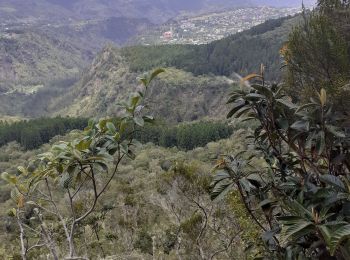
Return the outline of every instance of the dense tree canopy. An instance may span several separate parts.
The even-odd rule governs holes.
[[[33,149],[37,148],[43,144],[49,142],[54,136],[58,135],[62,135],[72,130],[77,129],[83,130],[87,125],[87,119],[81,118],[69,118],[58,117],[54,118],[43,118],[26,121],[15,122],[15,123],[0,122],[0,144],[1,146],[10,142],[15,141],[19,143],[26,149]]]
[[[199,122],[197,123],[193,123],[181,124],[177,126],[163,126],[161,125],[147,126],[141,131],[136,134],[136,138],[143,143],[151,142],[157,145],[165,147],[177,147],[181,149],[187,150],[191,150],[197,147],[202,147],[211,142],[217,141],[221,139],[228,138],[233,132],[233,128],[229,126],[225,123],[215,122]]]

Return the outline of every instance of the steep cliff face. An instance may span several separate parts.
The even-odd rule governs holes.
[[[81,80],[73,87],[69,93],[55,100],[49,109],[55,111],[54,114],[77,116],[106,116],[117,115],[119,111],[117,104],[127,99],[131,91],[135,90],[139,85],[137,78],[139,75],[130,71],[128,65],[124,59],[120,54],[120,50],[112,47],[107,47],[97,57],[90,68],[86,70]],[[217,111],[225,111],[224,100],[226,95],[231,87],[230,80],[224,77],[204,76],[195,77],[190,73],[172,68],[167,68],[165,73],[163,74],[153,83],[149,93],[149,108],[156,117],[165,119],[173,122],[177,122],[194,120],[213,115],[218,116],[225,115]]]

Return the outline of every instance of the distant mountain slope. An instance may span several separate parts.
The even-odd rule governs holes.
[[[0,23],[9,23],[17,21],[20,22],[31,22],[39,20],[62,21],[66,20],[70,17],[74,17],[74,14],[70,11],[63,7],[58,5],[54,6],[49,2],[45,0],[0,0]]]
[[[215,9],[249,5],[250,1],[238,0],[190,0],[192,1],[184,0],[134,0],[106,0],[102,2],[82,0],[75,4],[75,10],[79,10],[80,14],[84,16],[90,16],[91,14],[109,16],[116,13],[128,17],[145,17],[155,22],[163,22],[183,12],[193,12],[206,11]]]
[[[148,28],[154,26],[148,19],[144,18],[137,18],[115,17],[109,17],[109,18],[93,23],[89,23],[73,31],[74,35],[71,35],[71,37],[84,38],[87,34],[91,35],[92,40],[97,39],[106,43],[106,41],[110,41],[119,45],[123,45],[129,41],[129,39],[140,33]]]
[[[147,45],[174,44],[206,44],[216,40],[219,40],[242,31],[249,29],[268,20],[293,15],[301,11],[301,7],[286,8],[264,7],[242,7],[238,8],[228,8],[221,11],[217,11],[196,15],[185,15],[176,17],[161,25],[154,25],[147,30],[141,31],[141,33],[136,34],[134,38],[130,40],[130,43],[134,45]]]
[[[88,48],[96,52],[100,51],[106,44],[111,43],[117,44],[119,46],[126,44],[132,37],[153,26],[153,25],[148,19],[142,18],[111,17],[110,17],[109,18],[98,20],[89,20],[53,26],[51,25],[31,26],[44,33],[53,36],[57,33],[60,38],[78,45],[84,48]]]
[[[102,1],[98,0],[0,0],[0,21],[7,21],[10,19],[27,19],[36,20],[34,19],[63,21],[68,18],[75,20],[84,19],[97,19],[120,16],[124,17],[147,18],[155,22],[161,23],[177,15],[182,12],[192,12],[205,11],[214,9],[249,5],[250,1],[238,0],[175,0],[106,0]]]
[[[40,116],[46,113],[42,106],[44,101],[49,102],[49,95],[60,95],[61,91],[70,86],[79,78],[83,69],[91,63],[95,56],[106,44],[110,43],[123,45],[133,35],[141,31],[147,26],[152,26],[147,19],[127,18],[118,18],[112,17],[107,19],[83,23],[75,23],[71,25],[53,26],[16,26],[21,29],[7,29],[0,32],[0,115]],[[43,93],[46,99],[37,100],[37,96],[43,98]],[[36,102],[40,106],[35,106]]]
[[[41,110],[40,104],[50,101],[41,96],[42,100],[38,100],[37,110],[27,105],[34,97],[36,93],[45,91],[47,95],[50,91],[50,96],[59,94],[56,90],[63,90],[67,87],[71,86],[78,78],[83,68],[89,64],[95,55],[96,51],[88,42],[85,44],[75,38],[74,40],[61,35],[57,32],[45,32],[33,30],[24,31],[18,30],[13,30],[5,32],[0,32],[0,115],[21,116],[25,116],[25,110],[31,116],[35,115],[42,116],[45,112]]]
[[[54,37],[50,35],[34,31],[28,31],[15,30],[4,33],[0,33],[0,80],[1,92],[18,91],[30,92],[31,90],[25,88],[32,86],[44,85],[48,83],[47,80],[52,80],[65,79],[75,75],[89,62],[93,53],[81,46],[76,45],[59,37]]]

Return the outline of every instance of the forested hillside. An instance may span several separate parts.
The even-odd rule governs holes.
[[[16,142],[20,144],[24,149],[29,150],[33,149],[38,148],[42,145],[48,143],[54,137],[59,135],[63,135],[73,130],[83,130],[87,125],[87,119],[81,118],[62,118],[58,117],[56,118],[43,118],[27,121],[20,121],[12,123],[4,122],[0,122],[0,145],[3,146],[11,142]]]
[[[154,112],[154,116],[166,119],[173,122],[189,121],[207,117],[216,116],[225,109],[221,100],[233,88],[229,85],[238,78],[233,73],[242,75],[255,71],[264,63],[266,67],[266,79],[277,80],[282,76],[282,61],[279,51],[286,40],[289,32],[300,20],[299,16],[268,21],[247,31],[210,44],[197,46],[191,45],[147,46],[128,47],[120,49],[109,47],[104,49],[95,60],[90,68],[86,70],[82,78],[67,94],[53,102],[49,110],[56,114],[82,116],[104,116],[118,113],[118,109],[113,105],[126,98],[128,92],[138,76],[153,68],[160,67],[168,68],[164,74],[160,76],[151,92],[151,98],[156,106],[150,105],[150,110]]]

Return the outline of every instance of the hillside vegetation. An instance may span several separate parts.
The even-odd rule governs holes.
[[[136,160],[123,164],[118,175],[111,184],[108,195],[104,196],[100,206],[106,210],[99,211],[86,221],[84,235],[87,244],[86,251],[93,260],[105,256],[126,259],[152,259],[152,256],[167,259],[175,259],[179,257],[196,259],[198,255],[197,251],[192,249],[201,229],[202,218],[197,203],[208,213],[209,223],[200,243],[204,253],[210,257],[215,254],[219,259],[241,259],[244,255],[244,248],[255,242],[254,236],[240,237],[241,232],[245,229],[254,233],[254,226],[246,226],[244,208],[236,203],[237,199],[234,195],[230,200],[219,205],[212,204],[208,191],[210,177],[211,162],[222,153],[226,153],[235,147],[239,149],[245,147],[236,140],[243,140],[244,133],[240,132],[231,138],[214,143],[210,143],[204,147],[186,152],[174,148],[170,149],[158,147],[151,144],[144,145],[136,155]],[[0,238],[3,242],[0,251],[0,256],[5,257],[11,255],[18,257],[19,248],[17,247],[16,230],[14,223],[6,221],[7,217],[1,217],[1,228],[8,231],[1,234]],[[46,152],[49,148],[49,144],[38,150],[24,152],[17,145],[11,144],[2,148],[1,156],[6,156],[9,160],[17,165],[24,164],[36,154]],[[5,209],[10,203],[6,194],[9,188],[2,188],[0,205]],[[3,160],[0,164],[0,169],[12,172],[18,171],[8,162]],[[75,138],[73,133],[59,140],[67,140]],[[65,200],[60,200],[59,207],[64,206]],[[224,210],[224,204],[229,208]],[[0,215],[4,216],[4,209]],[[181,238],[181,245],[177,242]],[[219,253],[223,249],[226,253]]]

